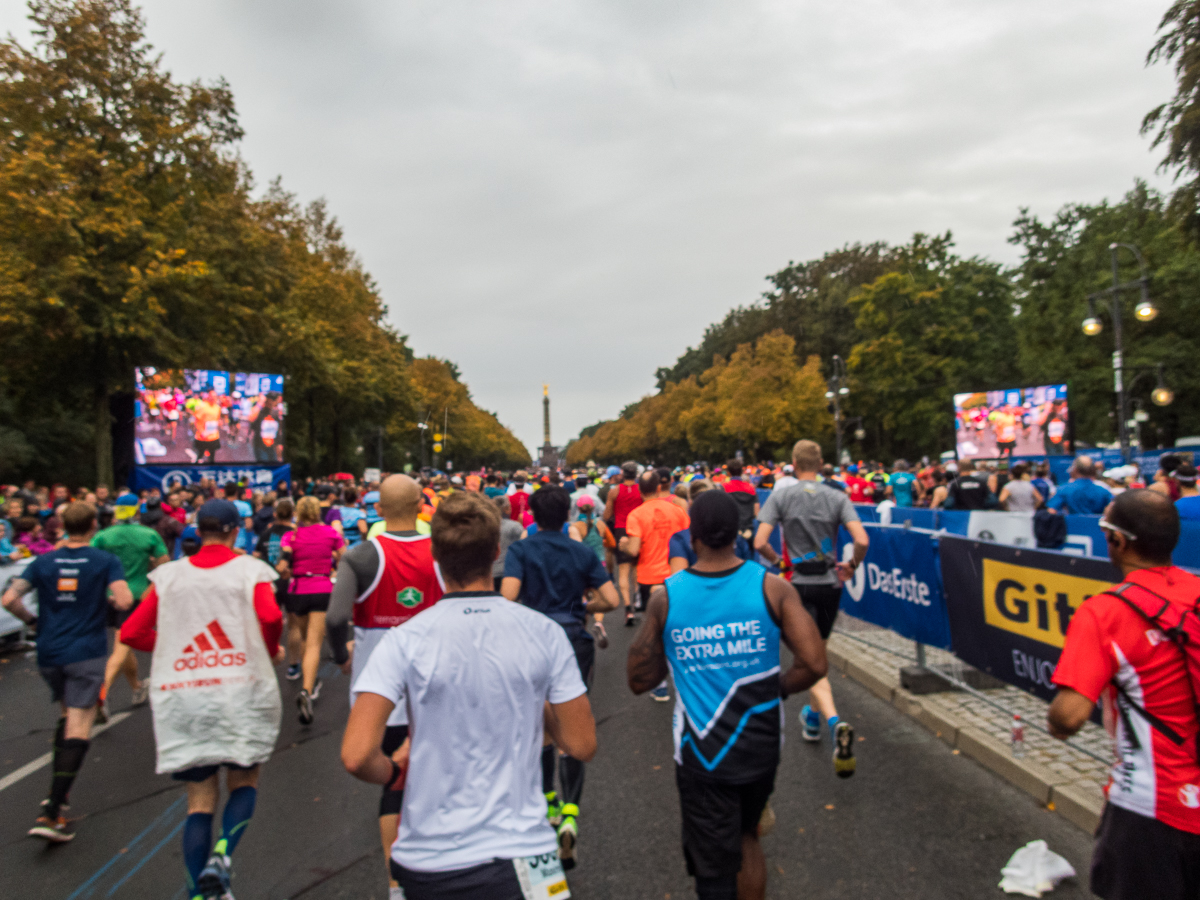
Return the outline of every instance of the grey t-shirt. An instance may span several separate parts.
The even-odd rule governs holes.
[[[520,523],[511,519],[505,519],[501,522],[499,547],[501,552],[493,565],[492,574],[494,578],[502,577],[504,573],[504,566],[508,548],[514,543],[522,538],[524,530]]]
[[[815,481],[803,480],[798,483],[773,491],[761,509],[758,522],[773,525],[781,525],[788,554],[793,562],[826,558],[832,562],[836,561],[836,544],[838,529],[843,524],[860,520],[847,494]],[[792,582],[798,584],[837,584],[836,572],[832,568],[824,575],[792,575]]]

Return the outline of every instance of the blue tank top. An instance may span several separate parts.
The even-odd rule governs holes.
[[[343,526],[343,535],[348,547],[353,547],[362,541],[362,535],[358,527],[357,522],[367,518],[366,513],[359,508],[342,506],[338,508]]]
[[[664,647],[677,690],[674,723],[675,762],[713,780],[735,783],[750,782],[774,770],[780,757],[783,710],[780,697],[779,627],[772,616],[764,594],[765,568],[749,560],[731,572],[710,574],[684,570],[669,577],[665,584],[668,597],[668,613],[663,635]]]

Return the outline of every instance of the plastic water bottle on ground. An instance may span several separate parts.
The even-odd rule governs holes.
[[[1022,758],[1026,755],[1024,727],[1020,714],[1014,714],[1011,729],[1011,747],[1014,758]]]

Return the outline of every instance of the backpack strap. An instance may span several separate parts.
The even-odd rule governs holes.
[[[1181,625],[1166,629],[1160,622],[1160,617],[1170,605],[1170,601],[1153,591],[1140,585],[1135,585],[1163,603],[1154,614],[1146,613],[1130,598],[1125,596],[1125,592],[1134,585],[1126,581],[1110,590],[1101,593],[1116,597],[1145,620],[1164,633],[1184,656],[1185,671],[1192,697],[1194,713],[1200,721],[1200,709],[1192,682],[1185,645],[1190,642],[1190,637]],[[1158,717],[1134,701],[1120,685],[1115,685],[1118,692],[1128,706],[1137,712],[1152,726],[1176,745],[1182,746],[1186,739]],[[1123,708],[1121,714],[1135,749],[1141,745]],[[1200,731],[1196,737],[1196,759],[1200,762]]]

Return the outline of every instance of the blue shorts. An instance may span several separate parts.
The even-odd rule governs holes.
[[[197,783],[205,781],[215,775],[222,766],[229,770],[236,771],[250,771],[257,768],[258,764],[245,766],[230,762],[205,766],[198,766],[171,773],[172,779],[191,783]]]

